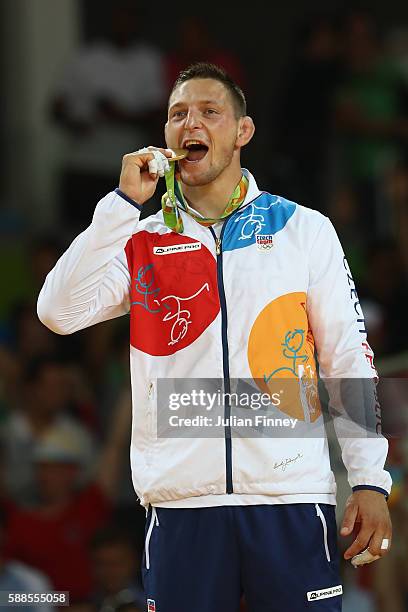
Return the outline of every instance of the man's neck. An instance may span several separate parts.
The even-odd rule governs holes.
[[[214,181],[206,185],[200,186],[189,186],[182,183],[183,194],[189,205],[195,210],[205,217],[212,218],[219,218],[223,213],[232,195],[242,176],[242,172],[240,168],[225,177],[221,176]]]

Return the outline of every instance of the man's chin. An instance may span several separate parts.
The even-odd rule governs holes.
[[[201,170],[198,168],[191,167],[193,168],[182,168],[181,170],[180,177],[183,184],[190,186],[203,186],[208,184],[213,181],[216,177],[216,173],[210,169],[205,170]]]

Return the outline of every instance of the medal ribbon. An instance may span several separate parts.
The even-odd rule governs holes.
[[[184,230],[183,223],[179,208],[180,207],[202,225],[208,227],[222,220],[234,212],[243,202],[247,193],[249,182],[247,177],[243,175],[230,198],[221,216],[217,218],[203,217],[196,215],[186,203],[182,191],[180,181],[175,181],[175,163],[171,163],[169,171],[165,173],[165,178],[167,191],[162,197],[161,202],[163,213],[164,221],[167,227],[178,233],[183,233]],[[177,202],[176,192],[179,197]]]

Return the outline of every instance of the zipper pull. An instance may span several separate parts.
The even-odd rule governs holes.
[[[218,238],[216,240],[216,254],[219,255],[221,254],[221,240],[222,239]]]
[[[153,382],[150,382],[148,389],[148,399],[151,399],[153,394],[153,390],[154,386],[153,387]]]

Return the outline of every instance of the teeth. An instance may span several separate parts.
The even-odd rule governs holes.
[[[185,140],[184,146],[187,147],[193,145],[202,145],[203,143],[199,141],[195,140],[187,140],[186,142]]]

